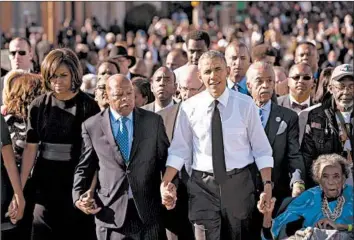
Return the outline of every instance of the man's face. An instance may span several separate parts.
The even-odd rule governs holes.
[[[197,40],[190,39],[187,44],[187,50],[188,60],[189,64],[198,65],[199,58],[200,58],[202,54],[208,50],[208,49],[204,40]]]
[[[106,83],[107,77],[102,77],[97,83],[95,91],[95,99],[100,107],[101,108],[106,108],[110,105],[109,104],[106,91]]]
[[[298,47],[297,48],[295,54],[295,64],[303,62],[309,64],[311,67],[312,72],[314,73],[317,71],[318,67],[318,57],[317,50],[312,46],[304,44],[303,44]]]
[[[332,94],[337,106],[343,110],[345,111],[350,109],[353,107],[354,97],[354,82],[353,78],[349,77],[344,77],[338,81],[332,81],[329,87],[329,89]]]
[[[117,69],[113,64],[106,62],[102,64],[101,64],[97,70],[97,75],[100,76],[110,76],[118,73]]]
[[[135,99],[134,90],[132,85],[130,81],[126,79],[121,75],[117,75],[110,77],[111,78],[107,81],[107,85],[106,88],[109,104],[113,109],[123,116],[127,116],[133,111],[135,104]],[[113,78],[114,76],[114,79],[110,79]]]
[[[171,53],[167,55],[166,64],[166,66],[170,68],[172,70],[174,70],[182,66],[186,63],[185,59],[180,55],[182,54],[173,53]]]
[[[293,96],[303,96],[310,95],[311,92],[314,86],[314,80],[312,76],[312,72],[310,67],[306,66],[300,66],[302,65],[294,67],[289,73],[288,82],[288,84],[290,92]]]
[[[179,86],[180,96],[183,101],[199,93],[205,89],[203,82],[198,79],[198,73],[197,69],[194,71],[190,71],[184,76],[180,78]]]
[[[120,71],[123,75],[127,75],[129,71],[129,66],[131,63],[131,61],[125,57],[121,57],[114,59],[117,64],[119,65]]]
[[[265,68],[262,66],[257,67],[259,68],[254,68],[250,71],[254,71],[250,75],[249,79],[247,79],[247,86],[253,98],[257,104],[258,105],[262,105],[267,103],[271,98],[273,94],[275,83],[273,74],[270,68]]]
[[[199,70],[199,79],[202,81],[209,92],[211,96],[213,96],[215,99],[222,95],[226,87],[226,83],[228,75],[229,75],[230,69],[223,60],[216,57],[214,58],[210,59],[202,59],[204,60],[200,63]]]
[[[177,88],[176,85],[173,73],[169,70],[166,68],[159,68],[155,73],[152,78],[152,82],[151,89],[155,97],[156,98],[157,98],[161,101],[166,101],[170,99],[172,99],[172,97],[175,93]]]
[[[10,42],[9,49],[9,57],[11,64],[12,71],[13,70],[20,69],[25,70],[29,70],[31,67],[31,61],[33,57],[33,54],[26,41],[20,40],[15,40]]]
[[[225,55],[227,63],[227,66],[230,67],[230,79],[233,81],[240,81],[245,75],[250,65],[250,57],[246,48],[244,47],[228,47],[226,51]]]

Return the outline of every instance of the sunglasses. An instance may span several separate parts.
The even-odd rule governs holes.
[[[20,50],[18,51],[10,51],[10,55],[13,56],[17,55],[15,54],[17,53],[21,56],[22,56],[26,55],[26,51]]]
[[[298,75],[290,77],[291,78],[295,80],[295,81],[299,81],[300,79],[301,78],[306,81],[308,81],[312,79],[312,77],[308,75],[303,76]]]

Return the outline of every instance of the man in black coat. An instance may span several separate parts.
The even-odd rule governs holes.
[[[161,173],[164,171],[169,143],[165,130],[162,118],[157,114],[141,109],[134,108],[134,91],[131,83],[124,75],[118,74],[110,77],[107,82],[107,93],[111,107],[83,122],[82,133],[84,144],[81,160],[77,167],[74,178],[73,197],[76,206],[82,210],[87,211],[80,204],[84,193],[89,187],[96,171],[98,171],[97,194],[94,199],[97,204],[96,225],[97,236],[99,240],[108,239],[115,240],[128,238],[133,239],[166,239],[166,233],[161,218],[162,208],[160,191]],[[94,213],[89,211],[86,213]]]

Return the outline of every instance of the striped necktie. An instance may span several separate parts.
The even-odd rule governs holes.
[[[263,128],[264,126],[264,121],[263,112],[262,108],[259,108],[259,113],[260,119],[262,123]]]

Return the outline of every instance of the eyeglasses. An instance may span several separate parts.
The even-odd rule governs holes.
[[[205,85],[203,84],[198,88],[190,88],[182,86],[179,86],[180,90],[187,92],[187,91],[194,92],[200,91],[200,89]]]
[[[26,51],[20,50],[18,51],[10,51],[10,55],[13,56],[17,55],[15,54],[17,53],[21,56],[22,56],[26,55]]]
[[[290,77],[291,78],[295,80],[295,81],[299,81],[300,79],[300,78],[306,81],[308,81],[312,79],[312,77],[308,75],[303,76],[299,75],[294,76]]]
[[[342,91],[344,91],[346,88],[350,91],[354,91],[354,85],[344,86],[346,85],[338,85],[332,84],[332,86],[334,86],[337,90]]]
[[[98,84],[97,89],[101,90],[105,90],[106,89],[106,85],[99,85]]]

